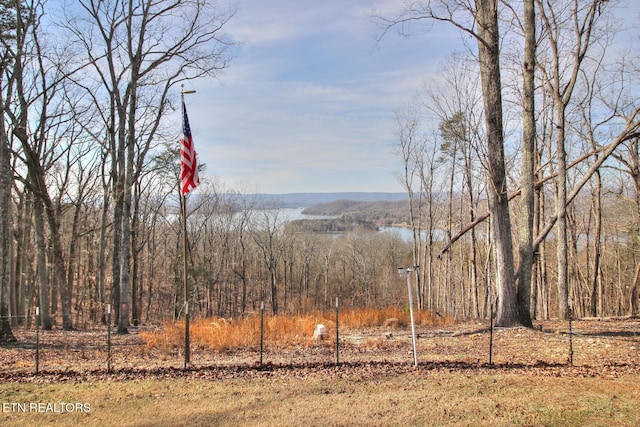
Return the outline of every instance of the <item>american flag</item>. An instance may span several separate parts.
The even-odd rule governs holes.
[[[180,160],[181,170],[181,193],[183,196],[187,194],[200,183],[198,173],[196,152],[194,147],[193,140],[190,128],[187,113],[186,106],[183,102],[183,132],[181,140],[181,147],[180,152],[181,156]]]

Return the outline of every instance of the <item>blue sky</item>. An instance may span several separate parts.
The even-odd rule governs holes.
[[[425,76],[433,72],[460,39],[457,33],[444,27],[425,36],[406,39],[390,33],[377,45],[375,39],[379,30],[369,17],[373,10],[390,10],[384,3],[395,4],[399,2],[363,0],[354,1],[330,0],[307,2],[296,0],[241,0],[239,13],[227,28],[229,34],[242,44],[237,50],[237,57],[219,81],[194,81],[185,88],[198,90],[186,99],[193,136],[200,160],[208,165],[205,175],[216,175],[229,187],[268,193],[357,191],[403,191],[396,175],[401,165],[393,152],[395,124],[394,111],[403,106],[420,86]]]
[[[425,81],[453,51],[462,49],[461,35],[449,25],[438,25],[426,33],[423,26],[416,27],[414,37],[404,38],[391,31],[379,44],[375,40],[381,31],[369,18],[374,10],[390,14],[403,3],[397,0],[326,0],[313,2],[296,0],[240,0],[240,11],[227,28],[228,34],[240,43],[235,60],[220,80],[191,82],[185,89],[196,89],[197,93],[186,98],[194,140],[200,161],[207,164],[206,176],[216,175],[226,186],[246,192],[281,193],[297,192],[404,191],[396,176],[402,165],[393,151],[396,142],[394,113],[407,103]]]

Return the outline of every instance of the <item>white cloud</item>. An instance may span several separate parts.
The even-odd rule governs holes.
[[[402,39],[392,35],[378,49],[375,44],[376,27],[370,20],[370,11],[385,2],[329,0],[311,3],[292,0],[244,0],[235,22],[228,29],[232,36],[246,43],[241,46],[238,57],[224,76],[222,87],[216,82],[196,82],[198,94],[189,99],[189,115],[199,156],[208,166],[207,172],[233,184],[241,182],[255,182],[260,192],[323,191],[403,191],[393,174],[401,166],[392,154],[395,110],[403,105],[421,85],[425,75],[435,70],[439,61],[448,51],[440,33],[438,48],[430,48],[429,38]]]

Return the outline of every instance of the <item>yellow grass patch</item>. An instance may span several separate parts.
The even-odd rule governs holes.
[[[256,348],[260,342],[261,319],[259,314],[244,318],[231,320],[217,318],[197,319],[190,324],[190,340],[193,345],[213,349],[219,352],[229,351],[241,348]],[[264,315],[264,343],[269,345],[284,346],[310,344],[315,326],[322,323],[329,331],[328,341],[335,341],[335,312],[314,312],[297,315]],[[410,323],[409,313],[396,307],[382,309],[374,309],[368,308],[340,311],[338,320],[340,329],[354,329],[383,326],[387,319],[398,319],[398,325],[405,326]],[[161,329],[156,331],[144,331],[140,333],[149,348],[155,348],[168,351],[172,351],[184,345],[185,333],[184,321],[164,323]],[[415,311],[415,322],[419,325],[435,325],[452,324],[451,319],[434,316],[425,311]]]
[[[281,375],[213,381],[194,378],[150,379],[50,384],[0,384],[5,409],[0,415],[0,424],[10,426],[102,426],[137,427],[161,425],[192,426],[240,425],[245,426],[311,426],[315,425],[374,426],[556,426],[637,426],[640,422],[637,375],[617,378],[570,378],[505,374],[487,374],[471,375],[467,372],[451,373],[408,370],[404,373],[377,376],[373,379],[356,376],[326,375],[299,377]],[[53,411],[20,411],[31,403],[51,405]],[[60,412],[60,404],[71,404],[72,411]]]

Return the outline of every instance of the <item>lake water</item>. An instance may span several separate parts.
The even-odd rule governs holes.
[[[303,213],[304,208],[284,208],[278,209],[277,218],[284,223],[295,220],[299,220],[328,219],[335,218],[338,216],[320,215],[309,215]],[[401,226],[384,226],[379,228],[379,232],[393,234],[397,234],[404,242],[411,242],[413,238],[413,233],[409,227]],[[444,231],[439,229],[434,231],[434,240],[444,240],[446,236]],[[421,237],[424,242],[426,239],[426,232],[422,230]]]
[[[304,219],[310,220],[317,219],[328,219],[335,218],[338,216],[318,215],[308,215],[301,212],[305,209],[303,208],[285,208],[278,211],[278,218],[281,218],[285,222]],[[413,238],[412,230],[408,227],[404,226],[384,226],[379,228],[379,232],[398,235],[404,242],[411,242]],[[442,230],[438,229],[434,231],[434,240],[444,240],[446,237],[446,233]],[[426,230],[421,232],[422,241],[426,241]]]

